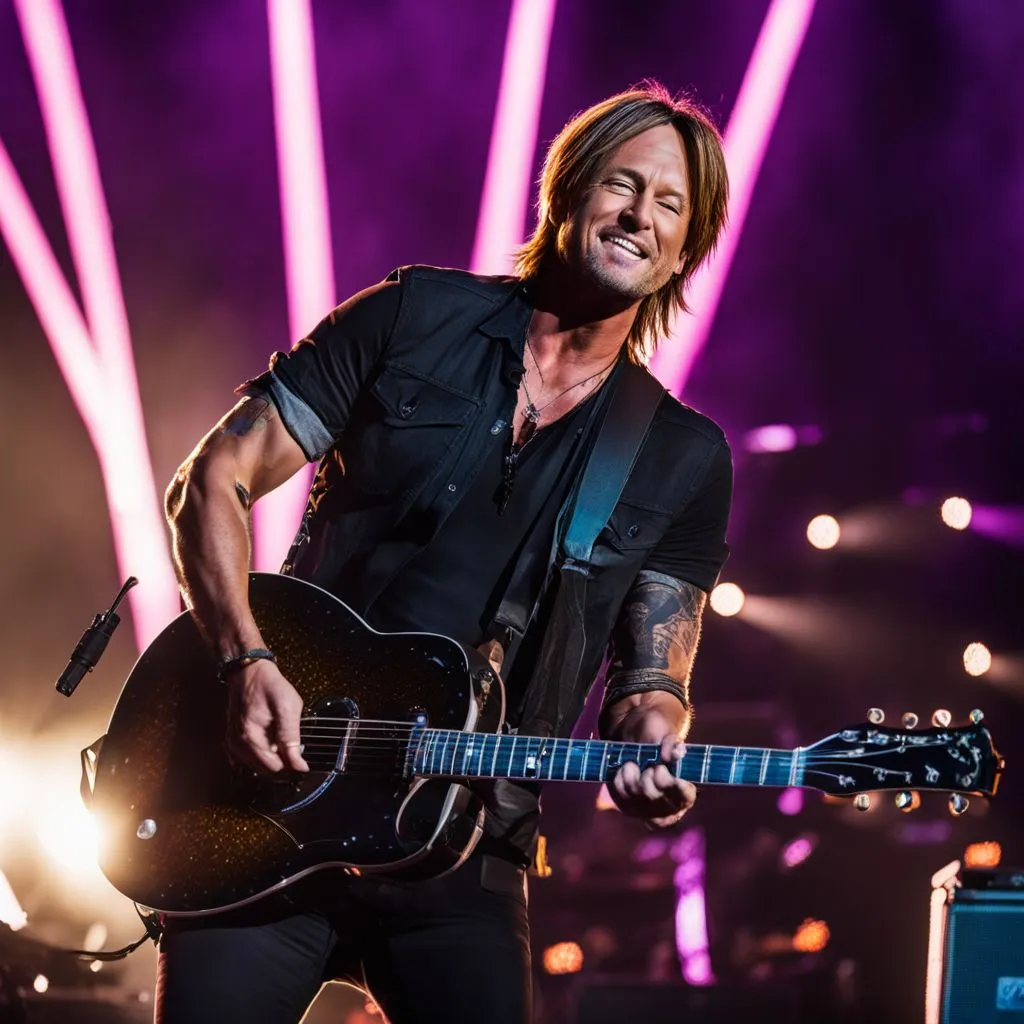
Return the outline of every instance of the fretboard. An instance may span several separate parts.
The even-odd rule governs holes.
[[[464,732],[453,730],[426,729],[413,741],[411,769],[414,775],[459,778],[502,778],[551,781],[603,782],[621,765],[632,760],[642,768],[661,762],[657,745],[608,741],[537,737]],[[749,785],[781,787],[802,785],[804,767],[798,750],[687,744],[685,757],[668,766],[675,776],[700,784]]]

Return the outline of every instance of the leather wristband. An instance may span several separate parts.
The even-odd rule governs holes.
[[[221,662],[218,668],[217,677],[221,682],[225,681],[228,675],[258,660],[267,660],[276,663],[276,657],[272,651],[266,648],[254,648],[245,651],[238,655],[227,659]]]

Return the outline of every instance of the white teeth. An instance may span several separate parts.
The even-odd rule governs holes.
[[[643,257],[644,253],[634,244],[626,239],[619,236],[609,236],[607,240],[617,245],[633,255],[639,257]]]

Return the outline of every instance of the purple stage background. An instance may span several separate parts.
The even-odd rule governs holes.
[[[705,829],[709,934],[716,975],[739,979],[757,966],[736,953],[752,937],[794,930],[806,916],[829,921],[831,944],[814,962],[764,959],[774,976],[840,976],[872,1022],[917,1020],[921,1013],[930,875],[974,841],[999,840],[1007,862],[1024,863],[1019,738],[1024,722],[1022,403],[1024,218],[1024,8],[1010,0],[819,3],[784,99],[713,329],[684,397],[721,423],[732,439],[738,472],[726,578],[757,597],[754,617],[709,617],[694,676],[695,742],[804,745],[882,705],[890,717],[948,706],[958,721],[980,705],[1010,766],[998,800],[951,823],[939,796],[908,818],[886,806],[862,817],[811,798],[796,818],[780,815],[772,794],[706,790],[688,823]],[[156,479],[161,488],[201,434],[233,403],[232,389],[289,344],[266,11],[256,0],[152,5],[66,0],[65,8],[110,210]],[[338,299],[411,262],[466,267],[472,253],[510,4],[447,0],[342,3],[313,0],[317,62]],[[10,256],[0,247],[0,404],[7,455],[0,487],[4,544],[0,750],[22,751],[26,787],[43,761],[76,764],[77,750],[99,734],[136,652],[128,625],[70,703],[52,687],[82,629],[119,584],[98,462]],[[724,128],[767,7],[767,0],[642,0],[624,7],[599,0],[560,0],[555,17],[536,155],[574,112],[649,75],[696,93]],[[532,886],[536,948],[606,929],[583,973],[658,977],[647,952],[672,940],[672,864],[629,862],[643,827],[595,809],[591,790],[552,793],[546,804],[554,877]],[[11,0],[0,1],[0,132],[69,280],[75,282],[34,86]],[[72,945],[100,914],[118,945],[137,931],[130,909],[103,896],[74,896],[15,825],[6,825],[0,862],[39,935]],[[771,423],[818,427],[821,442],[774,455],[746,451],[746,432]],[[808,519],[824,511],[849,523],[848,544],[817,552],[803,537]],[[953,493],[976,503],[976,527],[960,534],[942,526],[936,509]],[[964,674],[960,653],[976,639],[997,653],[997,670],[978,679]],[[152,954],[99,976],[133,990],[147,986]],[[778,850],[811,833],[815,852],[790,872],[778,869]],[[571,993],[542,978],[541,1003],[551,1019]]]

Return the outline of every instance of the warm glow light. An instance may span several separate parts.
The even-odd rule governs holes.
[[[966,849],[964,857],[964,866],[970,868],[992,868],[1000,865],[1002,850],[999,842],[989,841],[970,844]]]
[[[709,602],[713,610],[722,616],[729,617],[737,615],[742,609],[745,602],[745,595],[742,589],[736,584],[727,582],[718,584],[713,590],[710,596]]]
[[[595,805],[597,810],[618,810],[617,806],[612,799],[610,795],[606,784],[602,784],[599,789],[596,799]]]
[[[951,528],[957,530],[964,530],[970,525],[973,511],[970,502],[961,497],[950,497],[943,502],[940,511],[942,521]]]
[[[965,649],[963,655],[963,662],[965,670],[971,676],[980,676],[988,672],[992,664],[992,656],[990,650],[982,643],[976,642],[968,645]]]
[[[798,928],[793,938],[793,948],[800,952],[818,952],[825,949],[830,937],[830,931],[826,922],[808,918]]]
[[[27,922],[27,917],[5,875],[0,870],[0,922],[4,923],[13,931],[17,931],[24,927]]]
[[[92,962],[89,966],[89,970],[94,973],[98,973],[102,969],[103,965],[103,961],[96,960]]]
[[[48,808],[46,816],[41,819],[38,829],[39,838],[45,850],[58,866],[68,869],[83,870],[95,869],[97,858],[98,838],[95,820],[77,798],[73,798],[64,805]]]
[[[36,992],[41,994],[46,992],[49,987],[49,980],[44,974],[38,974],[33,981],[33,988]]]
[[[823,550],[831,549],[837,544],[840,538],[840,526],[837,520],[831,515],[817,515],[809,523],[807,529],[807,537],[810,543],[816,548]]]
[[[543,965],[546,972],[555,975],[575,973],[582,969],[584,957],[583,951],[580,945],[574,942],[561,942],[547,948],[543,954]]]

